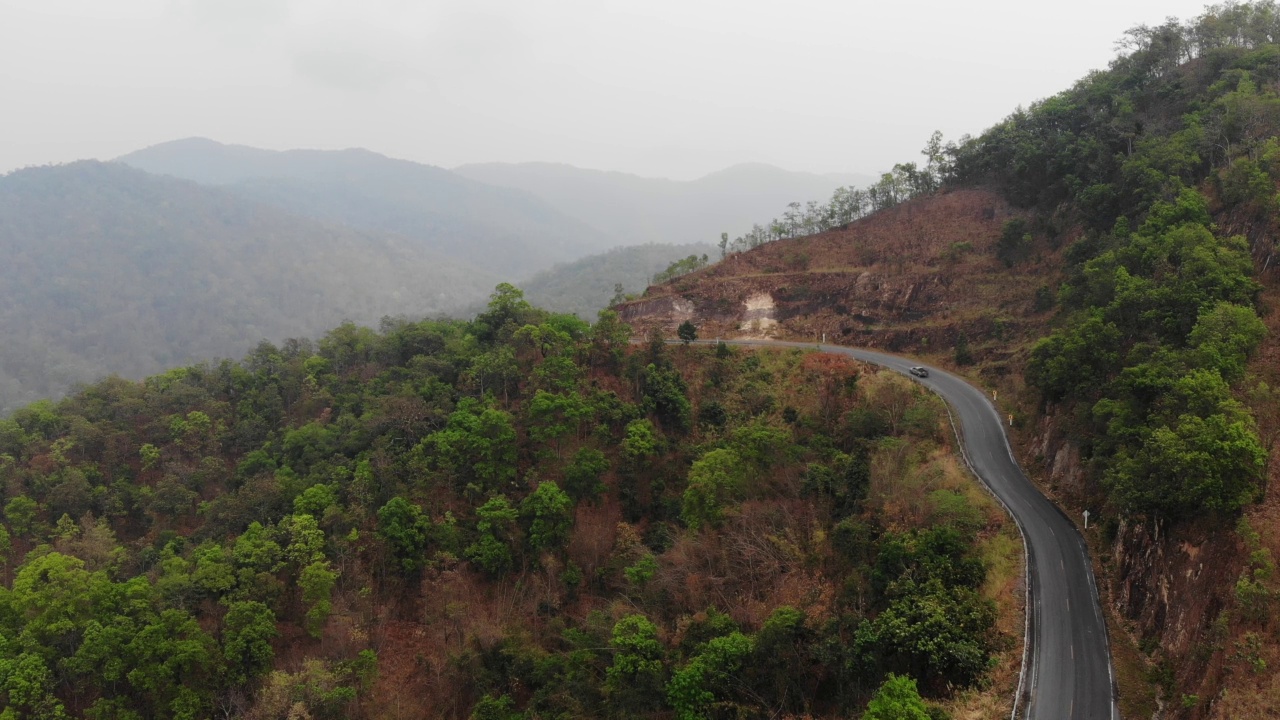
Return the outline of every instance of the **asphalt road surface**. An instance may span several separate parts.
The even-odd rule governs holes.
[[[1027,625],[1027,650],[1015,713],[1018,720],[1118,720],[1107,635],[1087,549],[1075,525],[1026,478],[1013,458],[999,413],[983,392],[957,376],[929,366],[929,377],[914,379],[941,395],[950,405],[958,423],[966,459],[985,484],[1008,509],[1022,531],[1027,550],[1030,597]],[[724,341],[730,344],[799,347],[852,356],[905,374],[917,363],[905,358],[874,351],[822,344],[774,341]]]

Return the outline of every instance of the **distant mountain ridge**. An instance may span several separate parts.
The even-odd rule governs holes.
[[[754,197],[775,213],[774,195],[816,183],[799,198],[822,198],[837,179],[797,175],[766,166],[737,166],[687,184],[560,166],[562,193],[582,193],[559,198],[570,213],[545,198],[556,183],[534,182],[541,192],[491,185],[442,168],[393,159],[365,150],[275,152],[193,138],[140,149],[113,163],[90,161],[16,171],[0,178],[0,282],[8,301],[0,313],[0,415],[39,398],[60,396],[74,385],[112,373],[134,378],[200,359],[241,355],[257,342],[318,334],[344,320],[374,325],[385,315],[464,314],[478,307],[496,283],[509,280],[527,289],[532,300],[590,318],[613,297],[617,283],[633,293],[674,259],[715,252],[709,244],[648,243],[669,237],[682,222],[707,224],[740,212],[750,219],[763,216],[741,203]],[[616,248],[639,238],[642,247]]]
[[[423,316],[458,310],[484,297],[501,278],[451,260],[402,237],[302,218],[219,189],[150,174],[120,164],[83,161],[67,165],[20,170],[0,178],[0,286],[6,295],[0,314],[0,414],[38,398],[61,395],[72,385],[113,373],[135,378],[198,359],[241,355],[259,341],[318,334],[346,319],[372,325],[385,315]]]
[[[117,161],[151,173],[176,177],[225,189],[249,199],[274,205],[305,217],[343,223],[358,229],[398,233],[430,250],[509,279],[519,279],[557,263],[604,251],[618,243],[607,234],[563,213],[532,194],[475,181],[442,168],[391,158],[363,149],[333,151],[311,150],[272,151],[220,143],[200,137],[158,144],[123,156]]]
[[[736,236],[782,212],[788,203],[827,199],[837,187],[868,184],[876,179],[867,175],[821,175],[789,171],[766,164],[754,163],[739,164],[691,181],[648,178],[616,172],[583,169],[568,165],[551,163],[491,164],[460,165],[453,172],[480,182],[525,191],[589,225],[611,232],[620,244],[716,242],[723,231]]]
[[[574,313],[587,320],[594,320],[599,310],[607,307],[614,297],[617,285],[621,285],[624,294],[637,294],[643,292],[655,274],[666,269],[672,262],[692,255],[718,257],[718,249],[708,244],[669,245],[665,244],[646,244],[617,248],[542,271],[521,284],[528,300],[535,305],[554,311]]]

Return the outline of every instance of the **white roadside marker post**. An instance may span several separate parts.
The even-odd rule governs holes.
[[[1088,527],[1089,516],[1090,514],[1088,510],[1083,510],[1084,523],[1084,527],[1087,531]]]

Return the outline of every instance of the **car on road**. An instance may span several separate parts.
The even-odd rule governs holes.
[[[924,378],[929,376],[929,372],[927,368],[919,366],[914,366],[909,369],[909,373],[917,377]]]

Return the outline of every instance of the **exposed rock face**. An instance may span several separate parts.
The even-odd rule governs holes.
[[[1055,415],[1050,412],[1041,417],[1035,449],[1045,467],[1049,484],[1056,492],[1078,498],[1084,497],[1085,489],[1085,474],[1081,467],[1080,448],[1065,435]]]
[[[642,299],[621,305],[619,309],[621,319],[625,322],[632,323],[649,318],[662,318],[666,324],[677,324],[695,317],[695,306],[693,302],[682,297],[676,296],[665,296],[661,297]]]
[[[1217,625],[1241,571],[1234,533],[1220,529],[1181,527],[1171,533],[1157,524],[1120,521],[1112,547],[1112,602],[1122,616],[1132,621],[1137,634],[1159,650],[1154,659],[1170,661],[1175,669],[1174,685],[1177,694],[1213,698],[1219,694],[1224,674],[1223,660],[1232,649],[1226,637],[1226,624]],[[1199,718],[1200,710],[1169,705],[1164,716],[1172,718]]]
[[[745,309],[742,315],[742,329],[751,334],[764,337],[770,335],[770,330],[777,327],[778,323],[775,317],[776,305],[770,293],[758,293],[748,297],[744,303]]]
[[[1153,649],[1153,662],[1168,660],[1174,669],[1175,697],[1193,694],[1205,699],[1217,696],[1223,681],[1223,657],[1232,650],[1224,635],[1225,627],[1215,627],[1242,569],[1236,535],[1228,529],[1183,523],[1170,530],[1167,523],[1122,518],[1096,527],[1098,532],[1115,532],[1100,580],[1103,602],[1109,602],[1118,615],[1133,624],[1127,628],[1142,647]],[[1065,435],[1062,418],[1050,412],[1042,418],[1030,445],[1045,472],[1050,489],[1069,511],[1100,492],[1082,465],[1080,448]],[[1208,717],[1209,703],[1187,708],[1168,702],[1159,717],[1183,719]]]

